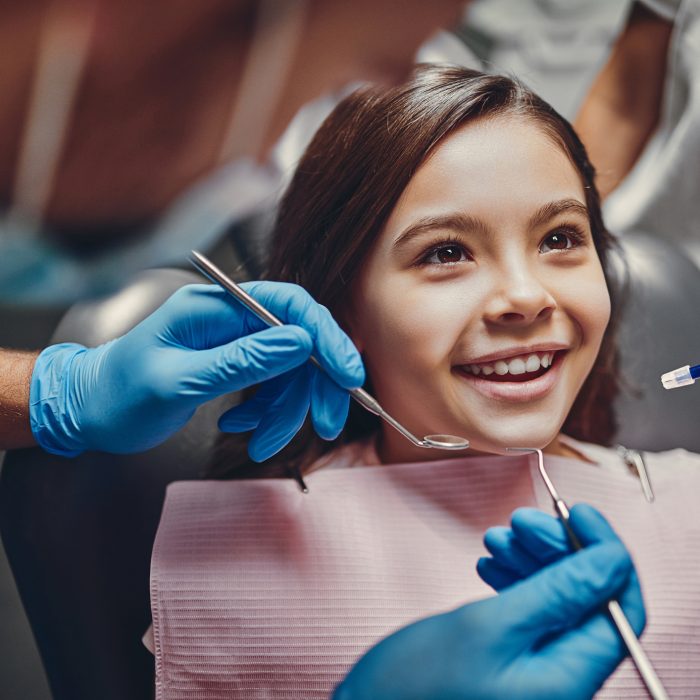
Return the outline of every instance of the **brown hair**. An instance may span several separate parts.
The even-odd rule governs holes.
[[[582,144],[569,123],[534,93],[508,77],[487,75],[457,66],[418,66],[410,82],[394,88],[363,87],[344,99],[324,122],[309,145],[282,200],[272,238],[267,278],[298,283],[342,322],[344,306],[365,259],[412,176],[435,147],[454,130],[473,120],[506,115],[531,120],[562,148],[578,172],[583,183],[594,245],[601,261],[613,302],[613,315],[595,363],[564,424],[564,430],[573,437],[601,444],[610,443],[616,427],[612,402],[617,393],[615,329],[616,306],[614,290],[610,289],[609,253],[615,242],[603,224],[598,193],[594,183],[594,171]],[[334,444],[318,439],[308,422],[290,445],[263,466],[249,464],[240,436],[221,439],[214,466],[217,475],[281,476],[293,469],[302,469],[341,442],[350,442],[377,430],[377,419],[353,404],[345,430]]]

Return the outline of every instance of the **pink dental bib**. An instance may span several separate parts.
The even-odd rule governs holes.
[[[289,698],[308,700],[327,698],[355,661],[382,637],[416,619],[493,594],[475,573],[475,562],[484,552],[481,540],[488,526],[507,523],[513,508],[529,505],[550,510],[548,499],[528,457],[481,457],[440,462],[315,471],[306,479],[311,493],[304,495],[292,480],[182,482],[170,485],[153,553],[151,588],[158,700]],[[694,534],[679,521],[690,516],[671,501],[684,491],[665,476],[678,460],[666,460],[663,470],[652,470],[658,501],[653,506],[644,502],[638,481],[605,450],[598,448],[599,465],[559,458],[548,459],[549,470],[562,495],[572,503],[584,500],[602,509],[621,534],[636,559],[651,621],[643,642],[671,692],[674,678],[700,693],[700,614],[699,555],[695,545],[700,531],[695,517]],[[624,662],[600,697],[644,697],[644,691],[628,661]],[[695,494],[700,493],[700,464],[696,457],[691,468],[677,468],[683,484],[693,475]],[[677,618],[682,605],[684,619]]]

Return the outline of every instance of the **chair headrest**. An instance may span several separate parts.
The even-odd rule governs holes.
[[[660,379],[662,374],[678,367],[700,362],[700,270],[670,241],[642,234],[631,234],[620,240],[625,259],[628,288],[622,315],[619,338],[623,384],[629,385],[615,403],[620,426],[617,440],[626,446],[657,451],[679,446],[700,453],[700,433],[696,426],[700,413],[700,386],[669,390],[663,389]]]

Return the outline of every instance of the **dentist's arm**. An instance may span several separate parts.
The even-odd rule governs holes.
[[[29,409],[20,432],[26,436],[28,424],[37,443],[49,452],[70,457],[87,450],[127,453],[145,450],[167,439],[189,420],[198,406],[218,396],[262,383],[256,398],[226,413],[219,423],[224,430],[254,430],[249,449],[253,459],[264,460],[286,445],[302,424],[309,409],[316,429],[323,438],[333,438],[340,432],[347,416],[349,396],[345,389],[361,386],[365,373],[358,352],[327,311],[298,286],[273,282],[251,282],[242,286],[288,325],[270,329],[221,289],[210,285],[192,285],[182,288],[151,315],[124,336],[93,349],[70,342],[48,347],[35,359],[27,398],[26,366],[23,393]],[[327,371],[328,377],[307,362],[312,351]]]
[[[673,28],[672,23],[656,14],[639,2],[634,2],[626,27],[613,48],[609,59],[596,78],[583,102],[574,124],[596,170],[596,183],[603,199],[616,188],[633,167],[659,123],[667,64],[667,56]]]
[[[533,555],[526,556],[527,568],[516,574],[521,565],[502,549],[499,556],[479,562],[480,574],[486,561],[495,563],[486,567],[500,594],[450,612],[421,620],[390,635],[362,657],[334,693],[333,700],[495,700],[505,698],[524,700],[590,699],[626,655],[624,646],[602,610],[605,601],[617,596],[638,635],[646,620],[638,582],[628,553],[607,524],[590,531],[590,519],[583,518],[585,532],[577,529],[583,520],[572,513],[572,525],[588,546],[572,555],[557,532],[554,541],[565,546],[545,547],[544,561]],[[539,519],[519,523],[521,533],[528,531],[528,542],[549,541],[553,529],[551,519],[543,524]],[[547,565],[547,559],[559,560]]]

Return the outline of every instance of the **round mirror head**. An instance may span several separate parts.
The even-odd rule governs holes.
[[[469,448],[469,441],[461,437],[444,434],[427,435],[423,438],[423,442],[426,446],[438,449],[451,450],[461,450]]]

